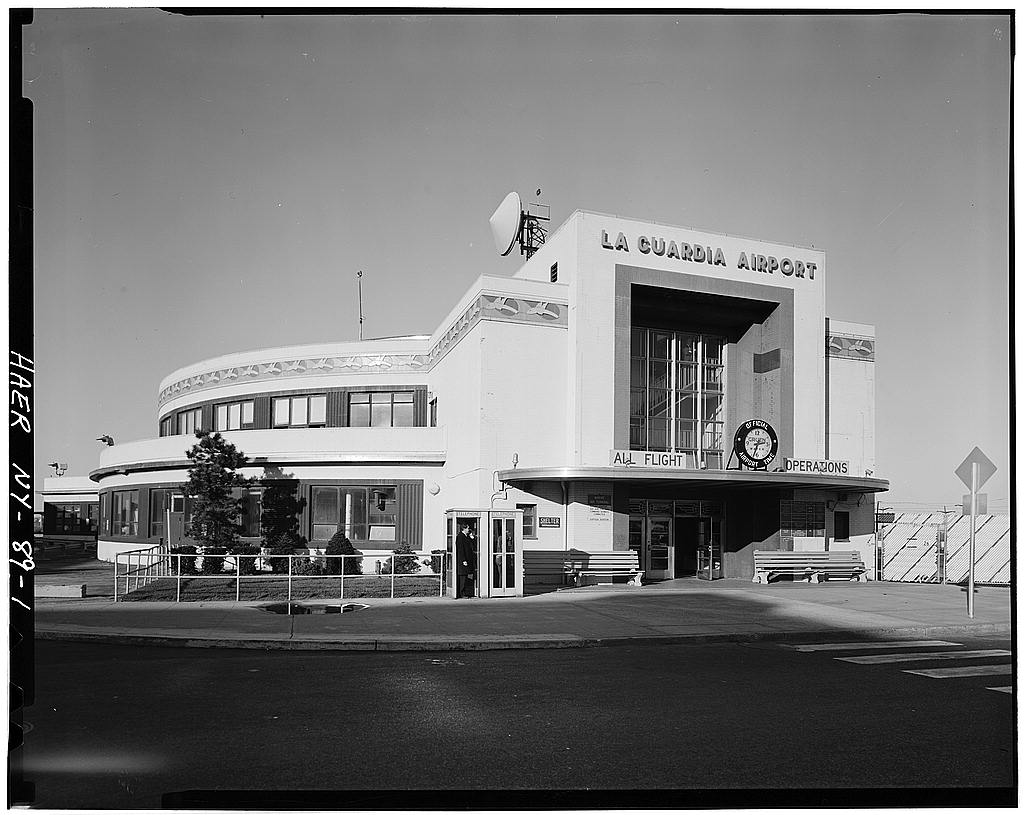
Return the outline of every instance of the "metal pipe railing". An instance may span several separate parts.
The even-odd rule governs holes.
[[[248,581],[282,580],[286,581],[287,601],[290,607],[293,601],[295,580],[326,580],[337,579],[339,583],[338,599],[343,602],[345,594],[345,578],[360,577],[371,581],[386,577],[389,582],[389,598],[394,599],[398,580],[408,578],[436,578],[439,584],[438,597],[445,595],[446,555],[430,553],[428,571],[421,571],[424,565],[417,563],[417,568],[406,573],[398,573],[399,558],[419,560],[425,558],[426,553],[393,553],[387,556],[388,574],[346,574],[346,560],[373,558],[365,555],[226,555],[234,560],[234,569],[223,569],[216,573],[203,573],[195,567],[195,561],[203,556],[201,552],[193,554],[134,550],[115,554],[114,563],[114,603],[123,600],[124,596],[164,577],[173,577],[175,581],[175,602],[181,602],[182,581],[213,579],[222,580],[234,578],[236,603],[240,601],[243,578]],[[336,575],[326,570],[304,575],[295,571],[295,560],[326,562],[341,559],[341,568]],[[286,573],[282,574],[273,570],[268,561],[279,561],[286,558],[288,562]],[[245,557],[255,561],[253,572],[242,576],[241,563]],[[192,559],[195,573],[183,570],[182,558]],[[119,594],[118,583],[121,578],[125,580],[124,591]],[[435,557],[439,559],[438,572],[433,572],[432,568]]]

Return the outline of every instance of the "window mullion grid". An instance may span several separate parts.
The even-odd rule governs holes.
[[[646,380],[645,387],[646,395],[644,433],[644,450],[650,450],[650,439],[652,422],[651,411],[651,393],[653,378],[653,360],[651,352],[652,334],[654,333],[649,329],[645,329],[644,344],[643,352],[644,351],[646,371]]]
[[[678,414],[677,409],[677,381],[678,349],[679,341],[677,332],[672,332],[671,339],[669,374],[669,451],[677,452],[677,435],[676,422]]]
[[[724,450],[725,444],[724,439],[727,404],[727,397],[725,377],[728,347],[723,340],[721,347],[719,357],[719,367],[717,379],[718,383],[718,393],[720,394],[719,413],[719,423],[721,440],[718,446],[721,450],[720,459],[724,458]]]
[[[697,335],[697,357],[696,384],[697,388],[696,409],[697,420],[696,435],[697,459],[696,464],[698,468],[704,459],[704,378],[705,374],[704,363],[704,335]]]
[[[643,339],[641,351],[645,375],[644,382],[643,431],[642,450],[650,450],[651,402],[652,362],[649,350],[651,333],[649,329],[643,329]]]

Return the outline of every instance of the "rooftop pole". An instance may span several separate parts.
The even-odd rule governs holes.
[[[357,273],[358,296],[359,312],[359,340],[362,341],[363,337],[363,318],[362,303],[361,280],[363,273],[360,269]]]

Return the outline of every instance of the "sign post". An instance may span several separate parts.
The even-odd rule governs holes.
[[[969,559],[968,584],[967,589],[969,618],[974,618],[974,582],[975,560],[976,522],[978,502],[978,491],[997,470],[996,465],[976,446],[955,471],[960,480],[971,490],[970,497],[971,514],[970,522]]]

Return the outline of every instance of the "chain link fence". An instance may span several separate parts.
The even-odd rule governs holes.
[[[882,553],[882,579],[897,582],[958,583],[967,581],[969,563],[970,517],[958,512],[891,512],[893,520],[879,524],[879,537]],[[977,515],[975,530],[976,540],[975,583],[1009,584],[1011,577],[1009,515]]]

